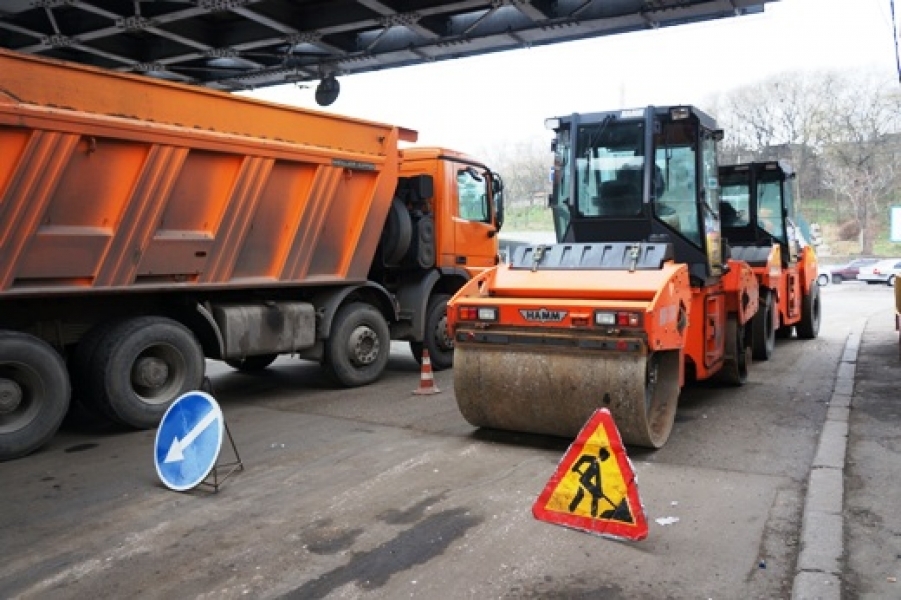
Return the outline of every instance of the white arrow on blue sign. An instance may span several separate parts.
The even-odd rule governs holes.
[[[158,475],[166,486],[177,491],[182,491],[195,487],[205,479],[216,464],[222,445],[224,429],[224,417],[216,401],[207,392],[193,391],[184,394],[171,404],[162,419],[156,435],[155,450],[155,464]]]

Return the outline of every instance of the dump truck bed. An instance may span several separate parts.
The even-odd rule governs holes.
[[[0,51],[0,266],[0,297],[138,290],[288,286],[365,281],[397,183],[400,140],[415,141],[415,132],[394,126],[279,105],[208,90]]]

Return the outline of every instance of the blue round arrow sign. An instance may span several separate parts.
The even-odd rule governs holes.
[[[182,491],[195,487],[207,477],[217,462],[223,439],[224,417],[216,401],[207,392],[193,391],[184,394],[173,402],[164,415],[157,431],[155,445],[155,464],[158,475],[166,486],[177,491]]]

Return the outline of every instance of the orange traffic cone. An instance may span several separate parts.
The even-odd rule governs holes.
[[[435,384],[434,381],[429,355],[427,349],[423,349],[421,368],[421,375],[419,388],[413,391],[414,394],[423,395],[439,393],[440,391]]]

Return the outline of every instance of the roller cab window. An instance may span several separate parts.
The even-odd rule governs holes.
[[[782,182],[778,180],[762,180],[757,187],[757,210],[759,218],[759,225],[771,236],[783,243],[787,242],[782,217]]]
[[[575,211],[579,217],[617,218],[640,217],[642,213],[644,154],[644,122],[611,123],[606,121],[579,126],[575,156],[576,163],[574,175]]]
[[[697,170],[698,159],[696,134],[695,129],[689,121],[662,122],[659,133],[655,134],[655,170],[659,172],[664,183],[660,194],[655,197],[655,213],[658,219],[667,225],[676,233],[686,238],[698,247],[702,247],[701,230],[701,221],[697,196],[698,183]]]

